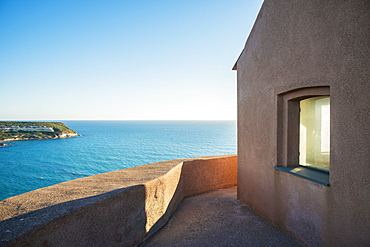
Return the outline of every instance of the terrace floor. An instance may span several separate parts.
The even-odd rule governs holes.
[[[203,246],[254,246],[271,246],[275,247],[280,246],[288,247],[301,245],[288,235],[284,233],[253,211],[248,207],[236,199],[236,187],[230,187],[187,198],[182,201],[178,208],[165,227],[155,234],[149,239],[140,245],[140,247],[153,247],[157,246],[164,247],[169,246],[173,247],[194,246],[200,247]]]

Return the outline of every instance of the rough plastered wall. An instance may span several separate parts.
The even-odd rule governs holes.
[[[242,53],[237,63],[238,97],[238,198],[266,218],[308,246],[369,246],[370,242],[370,141],[370,125],[369,38],[370,2],[363,0],[327,0],[298,0],[294,1],[278,0],[265,0]],[[274,169],[278,164],[277,99],[279,94],[299,88],[329,86],[331,101],[331,131],[330,186],[326,186]]]

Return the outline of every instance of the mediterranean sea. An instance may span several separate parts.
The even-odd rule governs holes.
[[[106,172],[167,160],[216,155],[233,154],[237,153],[236,132],[236,121],[231,121],[61,121],[82,136],[62,139],[7,142],[10,146],[0,147],[0,200],[24,193],[33,190],[62,182]]]

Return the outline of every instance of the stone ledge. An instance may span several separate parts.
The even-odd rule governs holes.
[[[137,245],[164,225],[184,197],[190,196],[217,189],[236,185],[237,155],[217,156],[166,161],[105,173],[66,182],[29,192],[21,195],[6,199],[0,202],[0,246],[17,246],[21,245],[40,246],[133,246]]]

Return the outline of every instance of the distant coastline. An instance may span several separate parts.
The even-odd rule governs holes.
[[[58,122],[34,122],[12,121],[0,121],[0,142],[19,141],[26,140],[32,140],[53,139],[66,138],[80,136],[77,133],[68,127],[64,123]],[[0,147],[7,146],[6,144],[0,143]]]

